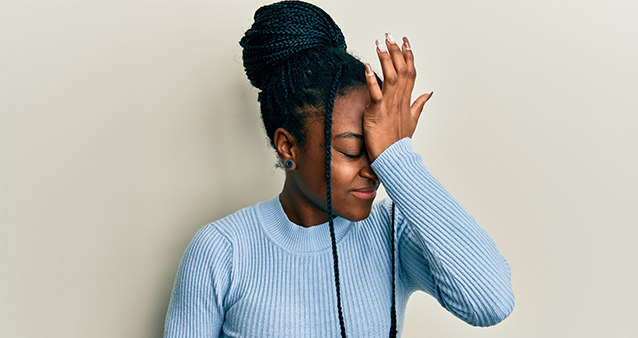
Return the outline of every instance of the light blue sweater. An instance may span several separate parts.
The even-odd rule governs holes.
[[[369,217],[359,222],[353,222],[337,217],[335,223],[345,324],[348,337],[387,337],[390,325],[391,289],[390,223],[392,199],[396,204],[397,282],[396,296],[399,333],[401,332],[407,300],[412,292],[421,290],[431,294],[443,307],[471,325],[484,326],[494,325],[509,315],[515,305],[510,283],[510,268],[489,236],[425,168],[419,155],[413,152],[410,139],[406,138],[386,149],[371,165],[383,184],[390,198],[375,204]],[[328,223],[306,228],[289,221],[277,197],[244,209],[203,227],[195,236],[185,252],[178,271],[166,320],[165,337],[339,337],[339,328]]]

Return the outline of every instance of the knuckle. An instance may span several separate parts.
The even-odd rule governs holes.
[[[400,67],[397,70],[397,74],[398,72],[399,76],[404,77],[408,76],[408,72],[409,74],[407,67]]]
[[[409,70],[408,75],[409,78],[411,79],[415,79],[417,75],[417,73],[415,69],[411,69],[413,70]]]
[[[398,80],[399,79],[395,76],[394,75],[390,76],[386,76],[386,79],[385,77],[384,82],[389,83],[387,84],[393,85],[397,84]]]

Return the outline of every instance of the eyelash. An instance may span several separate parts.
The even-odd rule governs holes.
[[[360,153],[356,155],[352,155],[342,152],[342,154],[349,158],[353,159],[357,159],[363,156],[363,152]]]

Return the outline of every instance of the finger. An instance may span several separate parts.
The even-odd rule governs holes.
[[[381,64],[383,76],[384,75],[382,93],[394,93],[396,87],[397,81],[397,75],[394,68],[393,62],[390,55],[387,50],[386,45],[382,40],[379,39],[375,41],[377,48],[377,53]]]
[[[365,63],[365,68],[366,82],[369,90],[371,101],[370,105],[374,105],[381,101],[383,95],[371,66],[369,63]]]
[[[403,96],[403,104],[406,106],[410,105],[412,93],[414,86],[416,78],[416,71],[414,62],[414,58],[409,41],[407,37],[403,37],[403,44],[402,53],[408,69],[407,76],[406,84]]]
[[[433,92],[429,93],[423,94],[422,95],[418,97],[412,105],[411,108],[411,115],[415,126],[416,126],[425,104],[433,95]]]
[[[395,71],[397,74],[397,86],[395,94],[395,98],[399,104],[403,104],[402,99],[403,101],[404,94],[406,87],[408,72],[408,68],[403,55],[401,49],[390,33],[386,33],[386,42],[393,64]],[[408,107],[410,102],[409,103],[409,99],[405,107]]]

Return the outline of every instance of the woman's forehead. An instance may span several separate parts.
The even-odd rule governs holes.
[[[370,101],[370,97],[367,88],[363,87],[349,91],[344,95],[337,96],[334,106],[333,115],[333,135],[344,133],[362,134],[363,126],[363,115],[366,108]]]
[[[367,87],[362,87],[351,90],[342,95],[338,95],[335,99],[333,108],[332,129],[333,138],[346,138],[342,136],[348,135],[348,138],[353,138],[353,135],[363,135],[363,116],[365,109],[369,103],[370,99]],[[321,114],[311,114],[306,121],[306,128],[307,136],[311,139],[323,139],[325,122],[325,115]],[[341,137],[336,136],[341,135]]]

